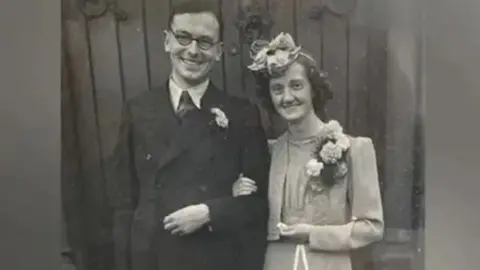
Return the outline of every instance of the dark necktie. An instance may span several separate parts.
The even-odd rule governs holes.
[[[188,92],[189,91],[184,90],[181,95],[179,101],[178,107],[176,113],[179,117],[183,117],[185,114],[191,110],[195,109],[195,106],[191,97]]]

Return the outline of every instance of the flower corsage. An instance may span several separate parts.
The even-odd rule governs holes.
[[[323,135],[319,138],[319,142],[312,155],[312,159],[306,164],[306,173],[310,180],[310,185],[314,191],[318,191],[323,187],[330,187],[334,185],[337,179],[344,177],[347,173],[346,154],[350,146],[350,142],[347,136],[343,133],[343,129],[337,121],[331,119],[323,128]]]
[[[210,113],[212,114],[212,118],[210,122],[209,123],[210,131],[213,133],[219,134],[223,134],[223,137],[226,141],[227,137],[227,132],[226,132],[229,126],[229,120],[227,116],[221,109],[217,107],[214,107],[210,109]]]
[[[228,128],[229,120],[224,112],[220,109],[215,107],[216,108],[211,108],[211,112],[214,116],[214,120],[215,120],[217,126],[223,129],[227,129]]]

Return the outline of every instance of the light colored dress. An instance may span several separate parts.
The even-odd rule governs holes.
[[[306,173],[305,165],[311,159],[311,155],[316,145],[315,137],[322,136],[321,131],[317,136],[299,141],[289,139],[287,133],[283,134],[272,146],[272,161],[270,170],[269,195],[270,213],[268,234],[269,242],[264,270],[351,270],[350,250],[365,246],[382,238],[384,228],[382,207],[379,186],[375,153],[371,139],[361,137],[349,138],[351,146],[347,153],[348,173],[342,178],[338,179],[334,186],[312,190],[309,185],[309,178]],[[297,223],[305,223],[315,225],[314,231],[310,235],[308,241],[280,236],[277,224],[280,222],[290,225]]]

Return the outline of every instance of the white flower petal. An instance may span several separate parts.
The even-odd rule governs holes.
[[[306,171],[308,176],[312,176],[316,177],[319,176],[324,166],[323,167],[323,163],[319,162],[315,159],[310,159],[306,166]]]
[[[330,164],[334,163],[339,159],[341,158],[342,154],[342,150],[338,145],[331,143],[333,142],[328,142],[323,146],[321,152],[320,150],[320,155],[323,161]]]
[[[218,126],[222,127],[223,128],[227,128],[228,126],[229,121],[225,114],[221,109],[217,108],[211,108],[211,112],[215,115],[215,120]]]
[[[343,133],[343,129],[339,123],[338,121],[334,120],[330,120],[326,125],[326,127],[329,132],[337,133]]]
[[[350,141],[346,135],[342,133],[335,133],[336,144],[344,151],[346,151],[350,146]]]

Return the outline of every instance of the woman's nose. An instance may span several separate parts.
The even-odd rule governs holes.
[[[286,88],[284,92],[283,99],[284,103],[286,101],[293,101],[294,99],[294,97],[291,92],[290,89]]]

